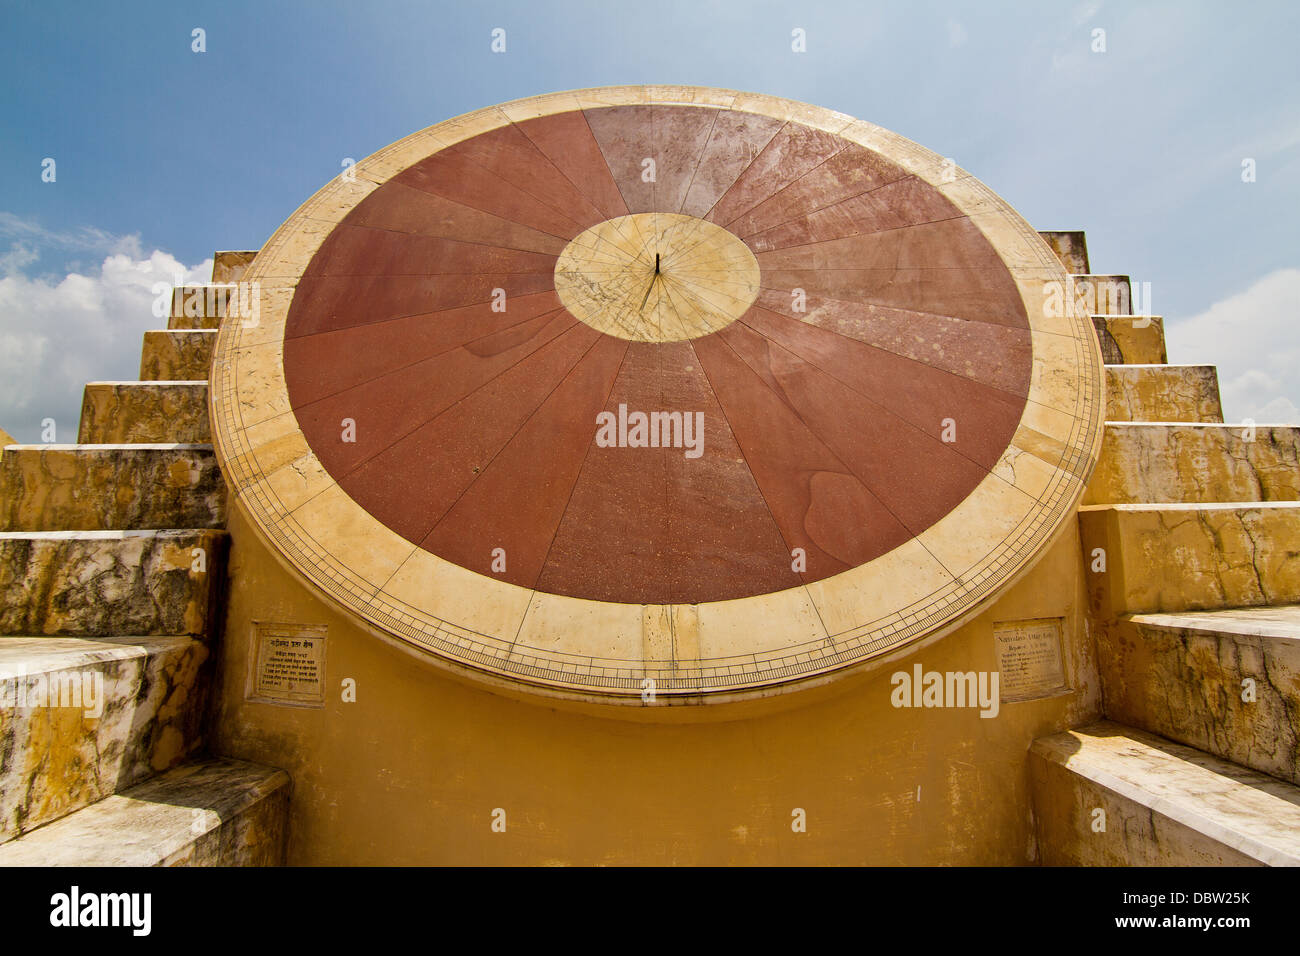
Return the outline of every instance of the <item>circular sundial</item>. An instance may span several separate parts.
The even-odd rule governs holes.
[[[759,697],[829,679],[958,626],[1027,569],[1075,509],[1096,459],[1101,432],[1101,359],[1089,317],[1057,314],[1066,274],[1048,248],[1005,202],[952,163],[882,128],[830,111],[767,96],[684,86],[582,90],[515,101],[440,123],[378,152],[320,190],[274,234],[243,279],[256,288],[257,315],[228,319],[220,331],[209,394],[220,466],[245,513],[283,562],[380,635],[401,641],[462,674],[545,695],[641,706]]]

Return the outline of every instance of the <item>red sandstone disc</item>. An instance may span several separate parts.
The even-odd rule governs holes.
[[[961,169],[891,133],[839,114],[765,96],[692,88],[618,88],[536,97],[435,125],[374,155],[320,191],[274,235],[244,278],[259,285],[259,315],[226,321],[220,333],[211,394],[218,453],[240,503],[286,563],[372,627],[459,669],[570,696],[641,703],[754,695],[828,676],[954,627],[1026,569],[1077,504],[1100,441],[1101,362],[1087,316],[1051,315],[1052,285],[1066,279],[1058,261],[1014,211]]]

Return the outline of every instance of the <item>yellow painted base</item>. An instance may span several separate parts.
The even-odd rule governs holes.
[[[1085,598],[1076,529],[1072,521],[1035,569],[990,609],[952,634],[864,678],[731,708],[701,708],[709,717],[693,723],[656,723],[600,716],[507,698],[456,680],[411,653],[365,632],[298,582],[263,548],[236,508],[229,525],[234,540],[226,631],[220,646],[212,741],[215,752],[284,768],[292,777],[290,864],[1027,864],[1035,861],[1026,755],[1033,739],[1099,717],[1099,685],[1083,615]],[[976,708],[895,709],[889,675],[920,663],[926,671],[994,670],[993,622],[1063,616],[1066,673],[1075,693],[1001,706],[997,718],[983,719]],[[327,625],[326,698],[322,709],[245,701],[253,621]],[[795,810],[805,811],[807,831],[794,833]],[[345,681],[355,682],[355,703],[344,702]],[[504,811],[505,833],[492,830],[497,810]]]

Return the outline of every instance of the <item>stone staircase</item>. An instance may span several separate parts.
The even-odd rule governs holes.
[[[209,441],[206,379],[220,316],[186,310],[179,290],[168,330],[145,333],[139,382],[93,382],[86,385],[77,445],[7,445],[0,454],[0,807],[0,865],[273,865],[284,861],[289,779],[283,771],[204,754],[204,729],[212,641],[218,632],[226,551],[226,491]],[[213,283],[236,282],[251,253],[218,253]]]
[[[1080,523],[1105,722],[1034,741],[1029,766],[1041,860],[1052,865],[1300,865],[1300,427],[1224,423],[1214,366],[1167,365],[1162,319],[1113,313],[1093,317],[1107,362],[1107,419],[1101,457],[1080,509]],[[1082,233],[1045,234],[1069,270],[1088,269]],[[1126,277],[1079,277],[1075,278],[1127,282]],[[1128,303],[1127,290],[1111,301]]]

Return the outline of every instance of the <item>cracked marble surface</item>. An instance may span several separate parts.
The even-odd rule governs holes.
[[[56,635],[85,636],[206,634],[213,586],[221,577],[227,540],[225,531],[186,530],[182,531],[0,532],[0,635]]]
[[[1300,783],[1300,606],[1176,614],[1133,615],[1116,621],[1097,631],[1099,667],[1107,715],[1294,783]],[[1250,699],[1243,700],[1246,679],[1252,681]]]
[[[265,866],[282,864],[284,857],[290,780],[283,771],[225,758],[208,758],[179,766],[153,779],[105,799],[0,846],[0,866]]]
[[[1186,422],[1223,422],[1216,367],[1206,365],[1108,365],[1106,369],[1107,421]]]
[[[1300,500],[1300,426],[1258,425],[1251,428],[1238,424],[1174,423],[1110,423],[1105,428],[1102,452],[1082,503],[1087,504],[1151,502],[1201,503]]]
[[[1101,547],[1107,556],[1105,572],[1089,571],[1088,582],[1094,613],[1171,612],[1300,602],[1300,505],[1292,502],[1262,502],[1253,504],[1175,504],[1086,506],[1080,509],[1080,523],[1086,556]]]
[[[1092,317],[1102,348],[1104,361],[1109,365],[1167,364],[1167,357],[1162,316],[1097,315]]]
[[[133,443],[168,442],[209,443],[211,439],[208,417],[206,382],[171,381],[167,382],[91,382],[85,386],[78,441],[82,443]]]
[[[149,331],[144,334],[140,371],[140,380],[145,381],[195,381],[207,379],[217,332],[213,330],[167,330],[163,331]]]
[[[0,459],[0,530],[17,531],[58,530],[91,530],[222,527],[225,519],[226,491],[211,445],[177,444],[134,444],[130,445],[23,445],[11,447]]]
[[[209,653],[204,643],[189,637],[131,637],[99,639],[0,637],[0,697],[8,706],[0,710],[0,843],[173,767],[201,746],[202,708],[201,668]]]
[[[1030,751],[1030,770],[1040,848],[1046,865],[1300,865],[1300,790],[1290,784],[1131,728],[1107,722],[1035,740]],[[1105,832],[1093,830],[1095,809],[1105,810]]]

